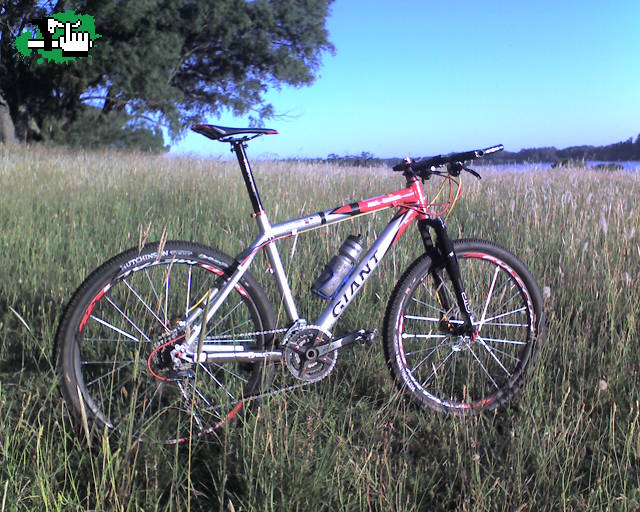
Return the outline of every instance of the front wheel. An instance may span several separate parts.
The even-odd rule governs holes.
[[[435,263],[426,255],[416,260],[398,282],[387,308],[384,330],[384,347],[388,365],[396,383],[410,400],[435,410],[462,414],[494,409],[510,400],[517,394],[544,334],[543,301],[539,288],[534,278],[521,261],[507,251],[493,244],[477,240],[459,240],[454,246],[469,304],[472,308],[476,335],[461,335],[459,327],[463,322],[451,281],[445,269]]]
[[[134,248],[113,258],[90,275],[73,296],[62,318],[56,338],[58,371],[64,397],[79,419],[100,430],[105,428],[132,436],[137,439],[154,439],[166,442],[181,442],[192,436],[210,432],[229,418],[242,406],[242,399],[269,386],[273,367],[264,363],[189,363],[180,357],[180,343],[185,337],[185,319],[204,303],[208,293],[233,262],[232,258],[207,247],[187,242],[168,242],[161,249],[153,243],[140,250]],[[247,272],[206,326],[204,341],[217,340],[221,344],[240,345],[247,350],[271,349],[275,321],[272,309],[262,289]]]

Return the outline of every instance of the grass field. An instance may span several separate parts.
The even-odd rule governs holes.
[[[331,377],[306,390],[271,399],[211,441],[181,448],[129,443],[114,436],[85,438],[71,420],[60,395],[52,361],[53,337],[65,303],[90,271],[112,255],[137,244],[142,235],[199,241],[233,255],[250,242],[256,233],[241,176],[234,163],[103,152],[72,152],[34,147],[0,150],[0,510],[470,510],[640,510],[640,352],[638,348],[640,308],[640,174],[561,170],[516,173],[487,169],[481,182],[467,178],[464,195],[448,223],[451,236],[490,239],[515,252],[549,291],[545,302],[548,335],[526,389],[511,406],[496,413],[462,420],[405,407],[389,378],[379,338],[374,347],[344,350]],[[348,169],[317,165],[272,162],[254,165],[264,204],[274,220],[284,220],[392,190],[403,182],[387,169]],[[389,213],[301,237],[290,265],[291,241],[279,245],[302,315],[312,319],[322,305],[320,299],[307,299],[310,284],[345,236],[358,231],[371,237],[388,223]],[[411,229],[338,324],[341,331],[381,326],[387,298],[404,268],[420,254],[419,237]],[[260,258],[254,274],[273,295]]]

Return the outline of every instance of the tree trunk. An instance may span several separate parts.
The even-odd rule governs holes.
[[[0,143],[4,142],[6,144],[12,144],[16,142],[14,125],[10,113],[9,106],[3,96],[0,94]]]

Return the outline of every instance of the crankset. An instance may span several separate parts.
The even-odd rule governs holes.
[[[353,332],[333,341],[329,337],[326,333],[314,326],[309,326],[293,333],[288,337],[283,353],[285,364],[295,378],[308,382],[316,382],[326,377],[333,369],[337,359],[338,349],[355,342],[366,343],[372,343],[377,331],[367,331],[363,329]]]

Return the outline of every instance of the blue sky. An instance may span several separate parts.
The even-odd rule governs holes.
[[[252,141],[249,154],[255,157],[325,157],[331,153],[343,155],[367,151],[381,157],[428,155],[504,143],[506,150],[545,146],[598,145],[616,142],[640,134],[640,0],[590,1],[500,1],[338,0],[332,5],[328,29],[337,54],[325,55],[316,83],[304,88],[285,88],[267,93],[267,99],[283,117],[267,121],[265,126],[277,129],[281,134]],[[205,156],[228,156],[227,146],[191,133],[172,147],[171,153],[190,152]],[[225,126],[246,126],[247,119],[226,115],[204,121]]]

